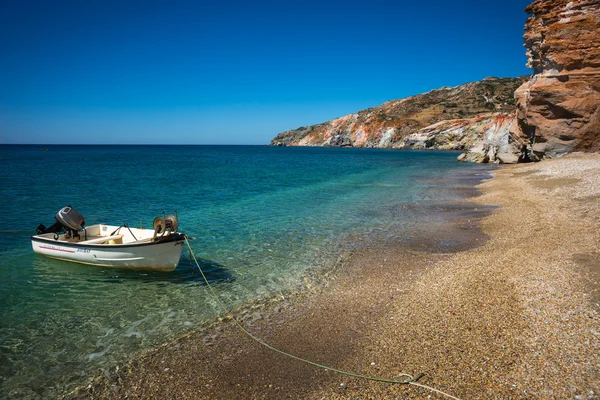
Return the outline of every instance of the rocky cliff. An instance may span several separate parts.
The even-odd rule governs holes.
[[[524,36],[528,59],[528,66],[532,68],[534,73],[531,79],[520,87],[515,94],[518,105],[518,123],[513,130],[513,134],[527,140],[534,156],[538,158],[559,156],[571,151],[600,151],[600,2],[596,0],[536,0],[525,9],[530,15],[526,23]]]
[[[271,145],[282,146],[384,147],[395,148],[462,150],[474,148],[475,152],[471,153],[469,159],[482,162],[497,160],[507,162],[515,162],[518,150],[509,138],[508,132],[515,120],[515,105],[514,92],[527,78],[492,78],[453,87],[446,87],[399,100],[389,101],[380,106],[361,111],[320,124],[287,131],[280,134],[271,141]],[[488,138],[488,144],[482,142],[482,138]]]

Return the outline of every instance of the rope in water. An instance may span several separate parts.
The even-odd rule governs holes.
[[[187,238],[185,240],[191,255],[204,281],[211,292],[212,295],[226,314],[245,334],[260,344],[278,353],[291,358],[323,369],[332,371],[349,376],[373,381],[396,384],[409,384],[433,391],[452,399],[459,400],[458,398],[434,388],[416,382],[425,374],[419,374],[414,377],[408,374],[401,373],[400,375],[408,378],[402,381],[397,380],[373,377],[349,372],[330,367],[299,357],[276,348],[265,342],[248,331],[232,314],[230,310],[226,307],[212,287],[199,264]]]

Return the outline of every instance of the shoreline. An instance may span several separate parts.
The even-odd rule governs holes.
[[[461,398],[523,398],[532,397],[567,398],[600,396],[599,338],[600,320],[597,310],[600,223],[593,218],[600,214],[600,183],[584,174],[600,176],[600,155],[575,155],[559,159],[507,167],[494,171],[495,178],[481,183],[482,195],[465,200],[476,208],[492,204],[501,206],[477,223],[489,238],[482,244],[471,238],[471,247],[454,253],[435,253],[402,247],[354,251],[342,267],[335,270],[321,290],[268,304],[266,310],[242,322],[252,333],[276,347],[331,367],[389,379],[398,379],[400,373],[426,374],[419,382]],[[243,334],[229,320],[220,325],[193,333],[144,354],[109,379],[100,379],[69,397],[76,398],[289,398],[404,398],[443,397],[419,388],[370,382],[342,376],[285,358],[258,345]],[[449,234],[473,231],[473,223],[463,218]],[[552,172],[550,180],[539,172]]]

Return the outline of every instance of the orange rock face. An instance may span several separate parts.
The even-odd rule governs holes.
[[[536,0],[525,9],[531,15],[526,22],[526,32],[524,36],[528,59],[528,66],[533,69],[534,75],[515,92],[518,109],[518,123],[515,127],[516,135],[528,140],[534,153],[538,158],[555,157],[573,151],[600,151],[600,2],[596,0]]]
[[[291,130],[281,133],[271,141],[271,145],[284,146],[328,146],[339,147],[436,149],[449,150],[468,150],[485,137],[494,138],[492,155],[514,151],[503,144],[504,140],[496,139],[501,134],[508,135],[508,130],[515,108],[514,92],[527,78],[498,78],[490,77],[481,81],[468,83],[454,87],[446,87],[402,99],[389,101],[379,106],[364,110],[320,124]],[[477,155],[466,159],[486,158]]]

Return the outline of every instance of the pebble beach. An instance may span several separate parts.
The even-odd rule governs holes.
[[[276,348],[328,367],[384,379],[401,380],[423,374],[419,381],[408,384],[384,383],[348,376],[298,361],[266,348],[243,333],[230,317],[147,352],[130,363],[94,379],[91,383],[69,394],[67,398],[288,399],[532,399],[600,399],[600,154],[574,154],[538,163],[504,166],[494,171],[494,177],[479,186],[479,194],[460,205],[461,215],[438,234],[462,239],[454,251],[431,251],[426,237],[410,245],[363,250],[342,255],[334,268],[304,292],[288,296],[283,294],[264,305],[233,315],[250,332]]]

